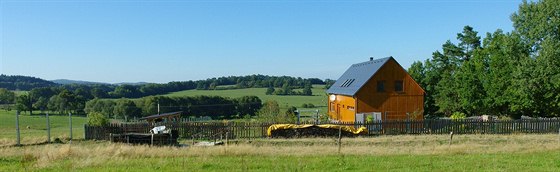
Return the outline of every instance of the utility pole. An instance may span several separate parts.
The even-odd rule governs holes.
[[[20,142],[20,136],[19,121],[19,117],[20,113],[19,110],[16,110],[16,137],[17,139],[16,146],[20,146],[21,145]]]

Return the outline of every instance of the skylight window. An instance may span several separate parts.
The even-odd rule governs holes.
[[[344,81],[343,84],[340,85],[340,87],[348,87],[356,80],[354,79],[348,79]]]

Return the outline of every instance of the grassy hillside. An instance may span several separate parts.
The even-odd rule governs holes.
[[[44,142],[47,140],[46,119],[44,114],[39,115],[37,114],[31,116],[28,114],[21,114],[19,119],[21,143],[24,144],[31,144]],[[12,145],[16,143],[15,111],[8,111],[0,110],[0,132],[0,142],[0,146],[8,145]],[[51,115],[49,116],[51,131],[51,141],[55,138],[69,138],[69,119],[67,115]],[[72,118],[73,138],[78,139],[83,139],[84,131],[83,126],[87,121],[86,117],[73,116]]]
[[[297,107],[301,107],[305,103],[311,103],[317,106],[327,106],[327,98],[325,90],[323,85],[314,85],[312,91],[314,96],[289,96],[267,95],[265,93],[267,88],[251,88],[243,89],[221,90],[189,90],[171,93],[164,96],[186,96],[207,95],[211,95],[227,97],[233,97],[231,98],[246,96],[251,95],[258,96],[263,102],[269,100],[274,100],[278,102],[281,107],[293,106]],[[318,109],[327,110],[323,107]]]

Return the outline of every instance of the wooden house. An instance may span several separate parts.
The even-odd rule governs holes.
[[[388,58],[376,59],[370,58],[370,60],[362,63],[353,64],[327,91],[329,95],[328,106],[328,113],[331,120],[346,122],[363,122],[377,120],[393,120],[416,119],[423,119],[424,90],[419,85],[393,57],[386,57]]]

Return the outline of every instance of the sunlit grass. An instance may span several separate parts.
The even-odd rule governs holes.
[[[310,103],[316,106],[323,106],[313,109],[320,109],[324,113],[326,109],[327,99],[326,90],[323,85],[314,85],[312,91],[314,96],[289,96],[267,95],[265,94],[267,88],[252,88],[242,89],[220,90],[188,90],[170,93],[164,96],[195,96],[199,95],[216,96],[230,97],[235,98],[245,96],[252,96],[250,95],[258,96],[263,102],[265,101],[272,100],[277,101],[282,108],[289,107],[289,106],[300,107],[304,104],[308,104]]]
[[[204,147],[152,147],[89,141],[70,144],[57,144],[19,147],[0,147],[0,171],[21,170],[45,170],[49,171],[88,170],[128,171],[132,170],[197,171],[207,170],[214,171],[295,171],[302,170],[325,171],[355,170],[362,171],[394,170],[401,171],[476,171],[480,170],[501,171],[556,171],[560,169],[560,147],[558,135],[550,134],[546,135],[456,135],[451,146],[447,135],[427,135],[385,136],[370,138],[343,138],[340,154],[334,138],[282,139],[265,139],[232,141],[228,146]]]
[[[47,141],[47,125],[46,116],[36,111],[33,116],[26,113],[21,113],[19,117],[20,136],[22,144],[30,144],[41,143]],[[0,110],[0,115],[0,138],[0,146],[11,145],[16,144],[16,120],[15,116],[16,112],[15,110],[9,111]],[[65,138],[69,138],[70,134],[69,119],[68,115],[54,115],[50,114],[49,118],[51,130],[51,140],[58,138],[62,139]],[[84,135],[84,125],[87,121],[87,118],[82,116],[72,116],[72,134],[74,139],[83,139]]]

